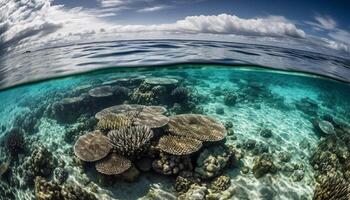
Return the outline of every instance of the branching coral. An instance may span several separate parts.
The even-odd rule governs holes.
[[[344,180],[343,178],[339,177],[332,176],[328,176],[328,178],[322,183],[316,186],[313,199],[316,200],[349,200],[350,198],[350,188],[349,183]]]
[[[108,139],[110,143],[119,154],[131,156],[135,155],[140,152],[141,152],[146,148],[149,143],[150,140],[153,136],[153,131],[149,128],[146,126],[133,126],[131,127],[127,127],[121,128],[117,130],[113,130],[108,133]]]

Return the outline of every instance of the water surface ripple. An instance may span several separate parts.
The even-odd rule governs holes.
[[[98,69],[112,67],[147,66],[178,63],[211,63],[247,65],[259,65],[281,70],[294,71],[298,71],[325,76],[347,82],[350,82],[350,60],[338,57],[298,50],[267,46],[235,43],[203,41],[161,40],[136,40],[134,41],[115,41],[88,43],[69,45],[57,47],[44,48],[36,51],[17,54],[11,53],[3,55],[0,59],[0,89],[7,88],[19,84],[31,81],[39,80],[88,71]]]

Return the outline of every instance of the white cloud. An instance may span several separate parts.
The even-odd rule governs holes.
[[[169,6],[159,5],[157,6],[148,7],[141,9],[137,10],[137,12],[151,12],[167,9],[171,7]]]
[[[100,3],[102,7],[111,7],[120,6],[124,4],[125,4],[125,0],[98,0]]]
[[[104,17],[115,15],[116,12],[127,8],[119,3],[123,1],[101,0],[107,6],[100,10],[85,9],[81,8],[67,9],[63,6],[55,5],[51,5],[51,0],[24,0],[20,1],[10,0],[4,6],[0,7],[0,46],[4,45],[11,48],[34,47],[51,43],[61,43],[78,40],[97,39],[105,38],[106,34],[114,39],[129,37],[130,40],[134,36],[139,38],[146,35],[173,38],[177,38],[182,35],[193,39],[200,38],[220,38],[224,39],[240,36],[256,36],[251,38],[246,42],[264,41],[271,46],[271,41],[263,38],[277,38],[274,41],[284,42],[295,46],[299,42],[294,42],[295,39],[302,38],[305,42],[311,38],[301,29],[297,28],[295,24],[282,16],[270,16],[247,19],[244,19],[234,15],[223,14],[206,16],[207,15],[193,16],[189,16],[173,23],[148,25],[120,25],[103,20]],[[349,37],[349,32],[338,29],[328,34],[331,39],[322,39],[322,45],[330,48],[347,51],[350,51],[349,45],[345,43]],[[161,8],[149,8],[148,11],[154,11]],[[106,7],[113,4],[122,6],[114,7]],[[240,41],[245,42],[241,38]]]

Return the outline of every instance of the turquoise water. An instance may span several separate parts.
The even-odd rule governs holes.
[[[73,187],[69,194],[81,196],[77,191],[82,190],[99,199],[187,199],[191,196],[205,199],[330,199],[332,194],[321,196],[328,190],[334,191],[336,186],[341,188],[350,182],[348,163],[350,149],[350,85],[336,81],[312,75],[285,72],[249,66],[236,66],[200,64],[179,64],[175,65],[140,68],[111,69],[54,79],[16,87],[0,91],[0,135],[2,144],[0,148],[1,180],[0,185],[1,199],[42,199],[46,195],[46,199],[54,199],[49,191],[58,191],[63,194],[64,188]],[[109,106],[135,104],[146,106],[161,106],[167,110],[161,114],[153,112],[147,113],[147,119],[152,119],[160,115],[172,119],[177,115],[193,113],[195,117],[202,116],[209,117],[224,127],[224,138],[217,141],[201,141],[202,147],[189,154],[178,156],[168,155],[167,159],[178,158],[184,167],[167,174],[152,163],[162,162],[166,160],[163,156],[165,150],[158,146],[162,137],[173,134],[167,121],[158,126],[150,122],[146,123],[154,133],[149,145],[136,155],[123,155],[132,162],[132,167],[116,176],[103,175],[95,169],[95,161],[85,163],[74,149],[79,138],[101,127],[95,114]],[[216,163],[214,169],[203,169],[203,157]],[[336,191],[336,195],[346,198],[350,193]],[[213,132],[212,127],[207,128],[202,133]],[[327,186],[333,178],[344,182],[333,182]],[[70,199],[59,195],[58,199]],[[186,158],[192,167],[185,164]],[[90,196],[82,199],[95,199]],[[179,161],[172,161],[177,166]],[[187,148],[185,143],[181,148]],[[213,171],[214,175],[208,175]]]

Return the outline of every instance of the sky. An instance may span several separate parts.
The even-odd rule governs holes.
[[[50,44],[56,44],[74,41],[80,41],[108,39],[119,39],[166,38],[203,39],[265,44],[269,45],[278,44],[288,47],[303,48],[313,48],[318,47],[350,54],[350,0],[310,0],[306,1],[258,0],[113,0],[0,0],[0,47],[3,48],[20,50],[40,47]]]

